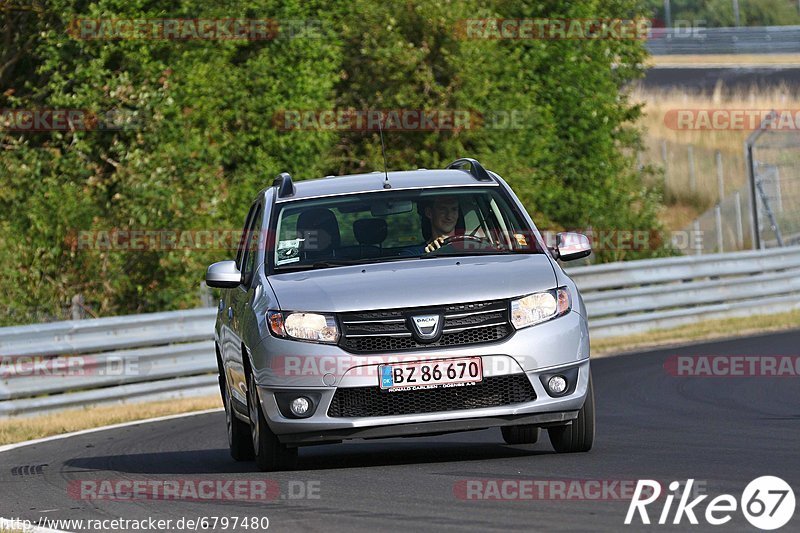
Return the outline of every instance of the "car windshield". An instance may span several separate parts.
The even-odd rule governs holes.
[[[542,253],[535,233],[515,206],[503,195],[498,187],[466,187],[366,193],[278,203],[276,247],[271,251],[273,268],[277,271],[448,256],[525,253]]]

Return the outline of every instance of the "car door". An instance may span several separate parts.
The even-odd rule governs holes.
[[[235,374],[232,370],[240,358],[238,354],[239,350],[238,336],[233,329],[234,321],[234,312],[233,303],[237,289],[224,289],[219,303],[220,325],[220,343],[224,372],[233,397],[237,397],[236,389]],[[248,212],[238,245],[235,261],[237,267],[241,272],[245,248],[247,244],[248,229],[252,223],[252,218],[256,208],[257,204],[253,204]]]
[[[232,385],[232,396],[246,405],[246,385],[247,377],[245,372],[243,347],[247,338],[244,333],[247,326],[252,322],[253,282],[256,269],[259,265],[259,237],[263,219],[263,206],[259,203],[254,205],[250,222],[246,230],[240,270],[242,275],[240,286],[231,290],[230,314],[230,365],[229,369]]]

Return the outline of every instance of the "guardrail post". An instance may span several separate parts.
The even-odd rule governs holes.
[[[750,189],[750,194],[752,214],[751,226],[752,228],[752,246],[755,251],[762,248],[760,231],[759,210],[758,206],[756,164],[754,157],[754,148],[757,141],[767,128],[771,126],[776,115],[773,109],[761,122],[758,130],[752,133],[744,143],[745,157],[748,175],[748,181]]]
[[[71,298],[70,315],[72,320],[81,320],[86,318],[85,305],[85,300],[83,294],[76,294]]]
[[[215,307],[216,304],[211,288],[203,281],[200,286],[200,293],[201,307]]]
[[[702,237],[700,234],[700,227],[699,220],[695,219],[693,223],[693,227],[694,243],[693,243],[695,251],[695,255],[702,255]]]
[[[738,249],[742,249],[744,246],[744,242],[743,225],[741,203],[741,196],[739,190],[734,193],[735,204],[736,222],[737,241]]]

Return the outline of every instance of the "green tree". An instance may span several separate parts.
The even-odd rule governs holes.
[[[83,294],[95,314],[103,315],[193,307],[206,264],[234,255],[232,250],[198,250],[187,240],[188,249],[124,251],[106,249],[108,232],[136,230],[238,230],[253,196],[283,170],[300,180],[330,174],[383,169],[380,141],[375,131],[285,130],[274,123],[284,110],[375,109],[455,110],[472,112],[468,128],[386,133],[387,158],[390,169],[438,168],[458,157],[475,156],[509,180],[542,229],[587,228],[636,230],[655,228],[656,195],[644,187],[632,157],[640,141],[634,125],[641,111],[627,100],[623,87],[641,74],[644,47],[642,41],[508,40],[467,39],[458,29],[465,18],[517,17],[635,17],[645,11],[637,0],[536,1],[469,0],[327,3],[316,0],[228,0],[218,3],[182,0],[167,8],[149,0],[52,1],[4,13],[4,69],[0,74],[0,109],[82,109],[104,117],[109,110],[118,113],[114,128],[33,133],[0,130],[0,253],[3,323],[15,323],[60,318],[73,294]],[[293,37],[258,41],[78,39],[68,34],[76,19],[237,18],[311,21]],[[664,249],[633,254],[600,253],[599,260],[659,255]]]
[[[66,33],[75,18],[228,18],[232,16],[283,19],[318,19],[320,3],[298,1],[216,5],[188,0],[168,13],[150,3],[111,0],[97,3],[49,2],[46,9],[26,14],[26,32],[13,39],[26,43],[30,35],[39,35],[4,86],[2,107],[22,109],[83,109],[102,115],[109,110],[120,110],[129,118],[119,130],[38,133],[2,132],[0,203],[3,233],[0,244],[7,309],[12,309],[12,322],[36,312],[55,317],[73,294],[82,292],[98,314],[151,311],[198,305],[197,291],[204,266],[219,256],[220,252],[192,250],[119,252],[104,250],[102,241],[78,239],[91,231],[232,229],[240,226],[254,192],[268,185],[275,174],[289,167],[301,177],[317,176],[324,163],[324,155],[335,139],[326,132],[281,133],[272,126],[272,115],[280,107],[331,107],[338,59],[337,48],[326,35],[258,41],[77,40]]]

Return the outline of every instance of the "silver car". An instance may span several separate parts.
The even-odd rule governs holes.
[[[586,452],[593,446],[595,418],[586,309],[575,285],[556,261],[583,258],[591,252],[587,237],[573,233],[558,234],[556,245],[549,249],[520,201],[504,180],[472,159],[459,159],[445,169],[363,174],[294,182],[288,174],[278,175],[272,186],[260,192],[249,210],[236,259],[212,264],[206,274],[207,285],[222,289],[215,329],[215,343],[231,453],[236,461],[253,460],[262,471],[294,468],[299,446],[352,439],[426,435],[500,427],[506,444],[535,444],[543,427],[557,452]]]

